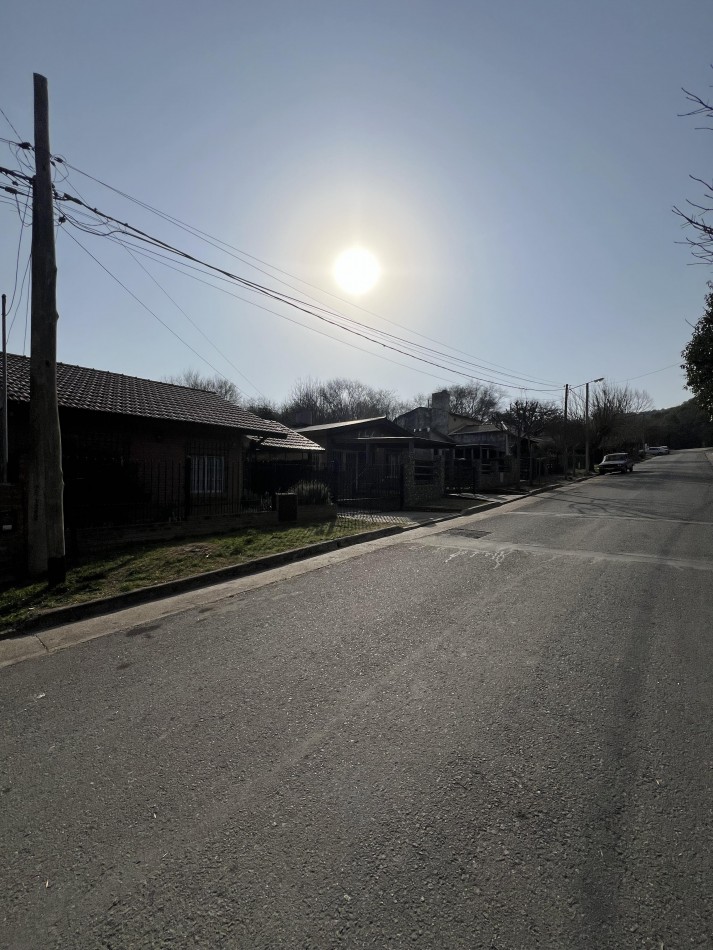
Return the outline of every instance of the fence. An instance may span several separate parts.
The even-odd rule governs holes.
[[[481,461],[476,460],[472,462],[459,459],[451,459],[446,466],[446,490],[453,493],[476,493],[483,490],[510,486],[516,483],[517,476],[514,458],[508,456]]]
[[[273,510],[274,496],[279,493],[292,492],[297,493],[299,504],[328,504],[331,494],[326,470],[313,460],[278,461],[249,456],[244,462],[243,475],[243,485],[241,497],[241,511],[254,513]]]
[[[383,511],[403,507],[403,485],[402,466],[366,464],[349,466],[340,469],[333,463],[326,475],[333,500],[340,509],[354,511]]]
[[[183,458],[130,461],[122,456],[71,455],[64,460],[65,492],[65,519],[68,529],[84,529],[181,524],[248,514],[254,516],[274,511],[276,493],[297,493],[299,507],[336,504],[340,514],[357,516],[399,510],[428,494],[442,493],[442,460],[418,459],[405,462],[395,459],[386,464],[369,464],[355,454],[342,459],[329,453],[326,458],[289,461],[267,459],[251,452],[241,463],[217,452]],[[500,469],[497,462],[483,465],[483,474]]]
[[[222,456],[207,456],[188,457],[184,461],[162,460],[140,462],[106,458],[72,457],[64,461],[65,499],[65,522],[72,527],[120,526],[178,522],[191,519],[238,514],[240,507],[240,465]]]

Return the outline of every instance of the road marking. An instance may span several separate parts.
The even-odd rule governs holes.
[[[524,515],[534,517],[557,518],[580,518],[592,520],[615,520],[664,523],[687,525],[696,525],[713,527],[713,521],[701,521],[667,518],[655,516],[639,515],[589,514],[574,512],[560,512],[556,513],[521,510],[503,510],[502,515]],[[600,504],[594,500],[591,504]]]
[[[681,570],[694,570],[713,573],[713,561],[707,561],[666,557],[637,553],[616,553],[549,547],[545,545],[477,540],[469,542],[461,535],[457,539],[449,539],[445,533],[437,536],[420,538],[418,544],[440,548],[454,548],[463,553],[471,550],[483,552],[500,552],[504,555],[514,551],[520,551],[524,553],[552,556],[572,557],[588,561],[604,560],[619,563],[641,563],[650,565],[655,564]]]

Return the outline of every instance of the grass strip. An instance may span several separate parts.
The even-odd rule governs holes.
[[[0,631],[21,628],[24,621],[47,610],[82,603],[251,561],[256,559],[386,526],[385,522],[370,524],[360,520],[341,518],[336,521],[309,524],[272,526],[268,529],[248,528],[227,534],[136,545],[107,554],[88,557],[68,569],[66,583],[50,590],[44,581],[20,584],[0,592]]]

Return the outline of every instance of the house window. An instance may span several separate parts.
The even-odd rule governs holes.
[[[225,490],[225,473],[224,456],[210,456],[191,456],[191,494],[223,494]]]

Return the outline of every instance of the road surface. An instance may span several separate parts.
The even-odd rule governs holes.
[[[713,467],[701,450],[652,459],[629,474],[597,478],[497,509],[331,555],[199,596],[192,607],[169,602],[103,621],[112,634],[0,670],[2,791],[0,945],[15,948],[427,948],[709,948],[713,946],[713,606]]]

